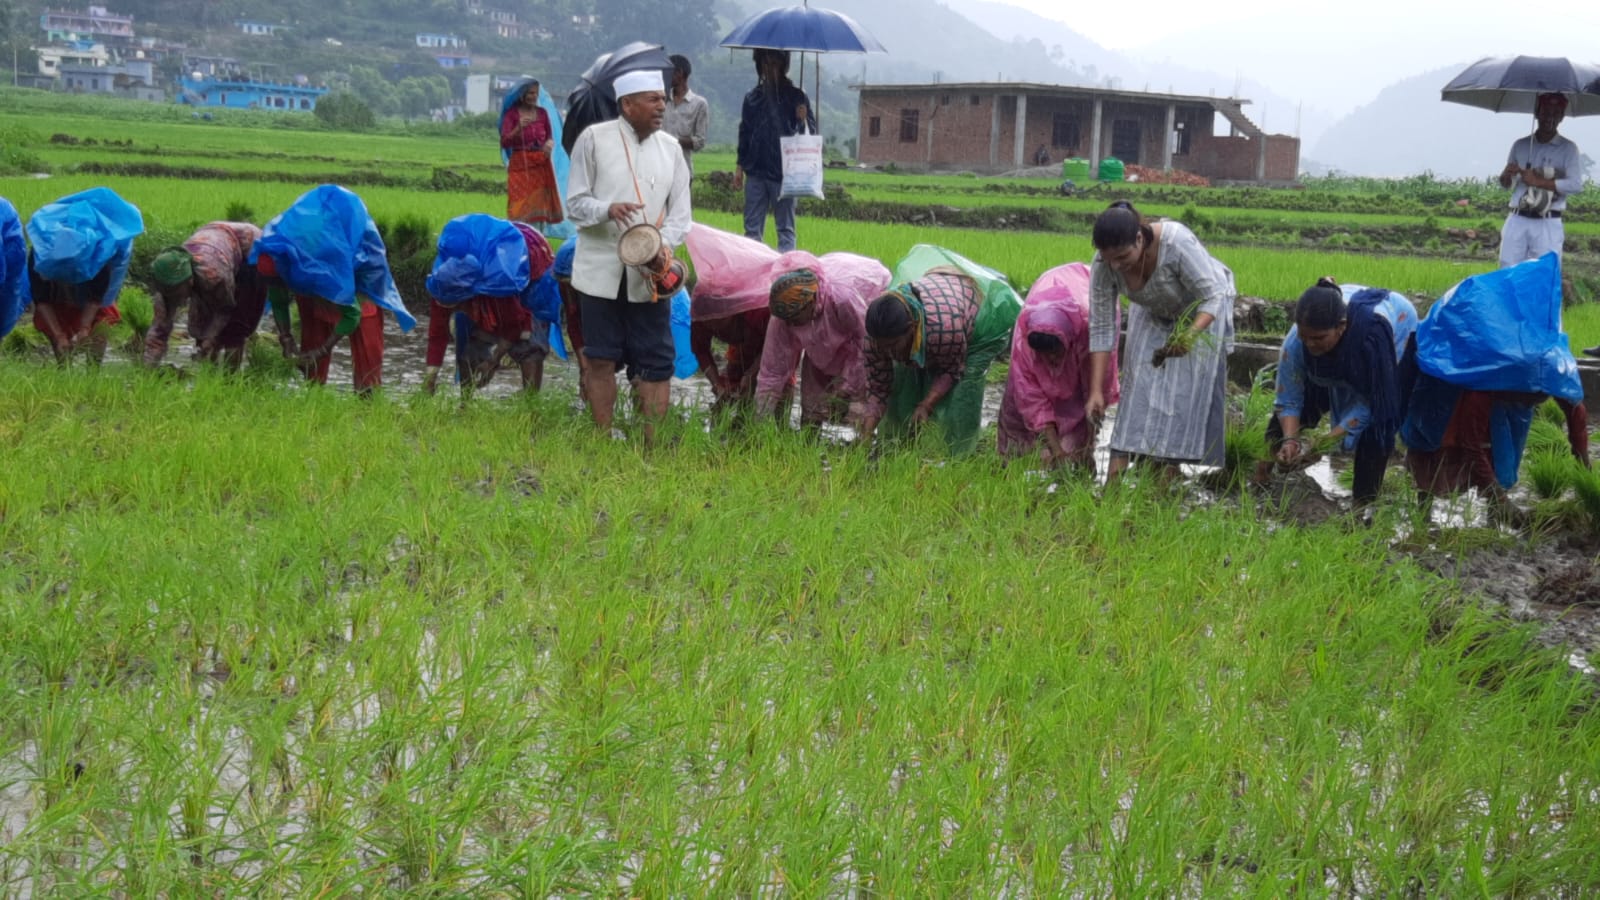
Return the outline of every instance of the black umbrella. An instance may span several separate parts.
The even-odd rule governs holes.
[[[1498,112],[1515,112],[1533,114],[1536,98],[1543,93],[1561,93],[1568,98],[1567,116],[1600,115],[1600,66],[1573,62],[1561,57],[1514,56],[1482,59],[1466,68],[1441,90],[1441,99]]]
[[[590,125],[617,118],[619,110],[614,90],[614,80],[624,73],[647,70],[661,70],[664,85],[670,83],[673,64],[660,45],[637,41],[598,57],[582,75],[579,85],[569,94],[562,144],[570,155],[579,134]]]

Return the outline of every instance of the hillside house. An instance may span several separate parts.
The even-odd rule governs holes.
[[[1218,180],[1287,184],[1299,176],[1299,138],[1267,134],[1247,118],[1242,108],[1249,100],[1027,83],[979,82],[934,84],[858,85],[860,122],[858,157],[862,163],[923,170],[966,170],[994,173],[1035,165],[1038,156],[1055,165],[1068,158],[1087,158],[1092,173],[1106,157],[1150,168],[1179,169]]]
[[[457,49],[465,47],[466,43],[462,38],[454,34],[416,33],[415,38],[416,47],[435,49]]]
[[[237,58],[199,54],[186,54],[183,59],[183,71],[193,77],[220,76],[236,75],[242,71],[243,67]]]
[[[133,17],[110,13],[105,6],[89,6],[86,11],[45,9],[40,15],[40,27],[48,41],[86,41],[105,44],[114,47],[124,46],[134,39]]]
[[[273,82],[241,77],[215,78],[202,78],[184,77],[179,80],[180,92],[178,102],[198,107],[222,107],[304,112],[314,111],[317,100],[329,92],[327,88],[302,84]]]
[[[85,66],[65,65],[61,67],[59,84],[62,89],[75,93],[97,93],[150,102],[160,102],[166,99],[165,92],[155,85],[154,63],[147,60],[135,60],[103,66]]]
[[[236,20],[234,24],[244,35],[270,37],[276,35],[279,31],[287,30],[289,26],[280,24],[268,23],[252,20]]]
[[[111,63],[111,54],[104,44],[78,42],[69,45],[40,47],[35,48],[38,72],[41,76],[54,79],[59,77],[63,67],[105,67]]]
[[[433,58],[440,67],[446,69],[469,68],[472,63],[472,56],[465,54],[435,54]]]

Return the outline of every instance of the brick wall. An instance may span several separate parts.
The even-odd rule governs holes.
[[[891,164],[908,169],[960,169],[989,172],[1005,171],[1016,167],[1017,96],[1013,94],[975,93],[954,87],[948,90],[904,91],[863,91],[860,101],[858,158],[867,165]],[[1042,144],[1053,166],[1070,157],[1117,159],[1153,168],[1162,166],[1167,139],[1165,104],[1103,101],[1099,153],[1091,152],[1094,100],[1029,95],[1023,129],[1021,166],[1032,166],[1035,153]],[[1180,104],[1175,109],[1174,124],[1183,127],[1171,160],[1174,167],[1221,180],[1254,180],[1259,146],[1249,138],[1212,136],[1216,113],[1208,107]],[[1289,181],[1298,176],[1299,139],[1283,136],[1268,137],[1267,180]]]
[[[1299,162],[1300,142],[1298,138],[1284,135],[1270,135],[1267,140],[1266,179],[1270,181],[1295,181],[1299,174]]]

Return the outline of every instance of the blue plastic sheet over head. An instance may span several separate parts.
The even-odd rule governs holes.
[[[1561,290],[1559,257],[1550,252],[1541,258],[1465,279],[1434,304],[1416,331],[1418,367],[1424,372],[1460,387],[1488,391],[1537,392],[1572,401],[1582,400],[1583,391],[1576,363],[1560,325]]]
[[[301,196],[287,209],[269,222],[251,250],[250,263],[255,263],[263,252],[272,257],[280,276],[292,291],[319,297],[342,306],[356,305],[359,293],[393,314],[403,331],[410,331],[417,323],[403,303],[388,265],[385,245],[368,210],[357,195],[337,185],[320,185]]]
[[[126,256],[135,237],[145,231],[140,211],[108,188],[97,187],[63,197],[40,208],[27,222],[26,232],[33,248],[35,268],[44,279],[71,284],[82,284],[95,278],[105,266],[120,254]]]
[[[451,219],[441,231],[436,246],[437,251],[432,270],[426,281],[428,291],[443,304],[463,303],[475,296],[505,297],[522,295],[529,285],[530,267],[528,247],[520,231],[509,221],[485,214],[473,213]]]
[[[30,282],[27,272],[27,249],[21,219],[14,206],[6,199],[0,197],[0,338],[13,329],[22,312],[31,302]]]

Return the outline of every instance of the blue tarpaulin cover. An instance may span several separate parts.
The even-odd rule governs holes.
[[[27,250],[21,220],[13,204],[0,197],[0,338],[13,329],[23,310],[31,301],[29,279],[27,273]]]
[[[417,323],[403,303],[388,265],[385,246],[374,222],[359,196],[337,185],[320,185],[301,196],[286,210],[270,221],[251,250],[250,262],[254,264],[263,252],[272,257],[280,276],[292,291],[319,297],[342,306],[356,305],[358,293],[367,297],[378,306],[391,312],[403,331],[410,331]]]
[[[93,280],[114,257],[129,257],[133,238],[145,231],[140,211],[108,188],[97,187],[63,197],[38,209],[27,223],[26,232],[33,248],[35,269],[43,278],[68,284],[80,284]],[[104,303],[111,304],[120,288],[123,273],[113,273]]]
[[[1435,303],[1416,329],[1418,367],[1425,373],[1459,387],[1488,391],[1538,392],[1577,402],[1584,396],[1577,366],[1561,327],[1561,286],[1559,258],[1552,252],[1540,258],[1463,280]]]
[[[700,371],[700,366],[694,355],[691,344],[691,301],[687,288],[680,288],[671,298],[671,328],[676,356],[674,370],[674,376],[680,379],[690,379]]]
[[[502,297],[521,296],[529,286],[530,264],[527,244],[519,230],[507,220],[480,213],[462,215],[449,221],[440,232],[432,270],[426,281],[427,290],[442,303],[449,305],[465,302],[475,296]]]

